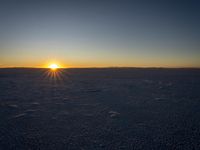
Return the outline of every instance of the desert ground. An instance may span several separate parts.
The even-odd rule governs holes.
[[[102,150],[166,150],[170,149],[183,150],[195,150],[200,149],[200,69],[162,69],[150,68],[146,69],[132,68],[78,69],[58,69],[56,75],[52,75],[52,71],[48,69],[19,69],[0,69],[0,150]]]

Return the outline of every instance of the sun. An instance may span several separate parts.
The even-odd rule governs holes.
[[[60,67],[56,64],[50,64],[49,67],[50,69],[55,70],[59,68]]]

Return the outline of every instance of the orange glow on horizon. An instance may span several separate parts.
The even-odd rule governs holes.
[[[79,61],[73,61],[69,59],[67,60],[68,61],[59,59],[60,61],[52,59],[46,59],[48,60],[39,61],[36,63],[27,61],[25,64],[16,62],[12,62],[16,64],[14,65],[11,63],[4,63],[0,64],[0,68],[22,68],[46,68],[52,70],[52,71],[55,70],[67,68],[100,68],[119,67],[140,67],[142,68],[155,67],[161,68],[159,67],[166,68],[200,68],[200,66],[199,65],[192,62],[188,63],[188,64],[177,61],[172,61],[169,63],[164,61],[162,62],[154,60],[149,60],[148,63],[144,61],[141,61],[141,62],[135,59],[133,63],[128,62],[120,63],[114,62],[116,61],[110,62],[99,62],[93,61],[89,62]]]

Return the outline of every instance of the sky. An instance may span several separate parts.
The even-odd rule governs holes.
[[[200,67],[200,2],[196,0],[107,0],[1,0],[0,7],[0,67],[44,67],[51,63],[57,63],[63,67]]]

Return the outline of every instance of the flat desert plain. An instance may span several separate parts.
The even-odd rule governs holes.
[[[115,68],[93,69],[60,69],[55,72],[48,69],[17,69],[0,69],[0,149],[3,150],[107,150],[120,150],[124,149],[129,150],[166,150],[170,149],[183,150],[195,150],[200,149],[200,69],[162,69],[150,68],[146,69],[132,68]]]

